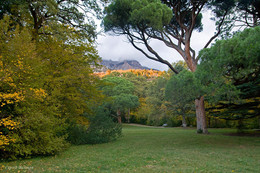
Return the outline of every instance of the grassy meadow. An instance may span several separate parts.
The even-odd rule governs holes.
[[[110,143],[94,145],[89,145],[73,146],[56,156],[43,157],[0,163],[0,172],[110,172],[115,173],[134,172],[149,173],[153,172],[188,173],[192,172],[219,173],[237,172],[244,173],[250,172],[255,173],[260,171],[260,137],[244,137],[223,135],[223,133],[230,133],[236,131],[231,129],[209,129],[210,134],[206,135],[196,134],[196,129],[168,128],[161,128],[124,125],[123,132],[123,136],[118,140]]]

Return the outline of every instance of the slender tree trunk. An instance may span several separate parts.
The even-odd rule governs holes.
[[[122,122],[120,109],[117,109],[117,113],[118,123],[121,124]]]
[[[201,97],[200,98],[195,100],[196,111],[197,125],[197,132],[202,131],[202,133],[203,133],[207,134],[208,132],[206,125],[206,117],[204,105],[204,98],[203,96]]]
[[[128,112],[127,122],[130,123],[130,109],[129,107]]]
[[[182,115],[182,125],[183,127],[187,127],[186,118],[185,120],[185,115]]]

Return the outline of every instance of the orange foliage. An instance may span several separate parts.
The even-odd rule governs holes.
[[[97,72],[93,74],[96,75],[100,77],[101,78],[105,76],[109,75],[113,73],[117,73],[121,74],[118,76],[122,76],[125,73],[130,73],[128,72],[135,74],[137,76],[143,76],[147,78],[152,78],[161,76],[165,74],[167,72],[163,71],[159,71],[150,69],[151,70],[141,69],[131,69],[127,70],[108,70],[105,72]]]

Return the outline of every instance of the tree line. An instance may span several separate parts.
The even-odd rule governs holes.
[[[235,34],[232,38],[218,41],[211,47],[200,52],[201,61],[196,72],[191,72],[188,68],[186,63],[182,61],[172,64],[173,67],[179,71],[177,75],[170,70],[164,73],[160,76],[155,76],[151,78],[145,74],[139,75],[130,71],[114,71],[101,78],[105,80],[111,79],[119,81],[124,79],[133,83],[135,88],[134,93],[139,99],[139,105],[134,108],[129,115],[128,109],[121,109],[123,121],[128,122],[156,126],[161,126],[165,124],[172,127],[178,127],[197,126],[195,107],[193,103],[195,98],[201,96],[201,92],[205,96],[206,124],[209,127],[229,127],[241,130],[249,128],[259,128],[259,34],[259,26],[252,29],[247,29],[240,33]],[[112,88],[115,86],[107,86]]]
[[[156,40],[165,44],[165,46],[178,52],[182,57],[186,63],[190,71],[195,72],[199,63],[200,58],[191,46],[191,41],[192,33],[195,31],[201,32],[203,30],[202,17],[202,10],[210,10],[214,16],[216,28],[216,32],[201,49],[206,48],[219,36],[228,37],[232,28],[238,25],[246,27],[254,27],[259,25],[259,1],[255,0],[242,1],[228,0],[212,0],[208,1],[200,0],[182,1],[174,0],[170,1],[162,0],[113,0],[109,6],[105,10],[105,16],[103,22],[105,31],[113,33],[116,35],[125,35],[130,43],[147,58],[154,60],[167,65],[174,73],[178,74],[178,71],[163,57],[151,45],[151,40]],[[202,92],[200,96],[195,98],[197,122],[197,130],[207,133],[204,100],[204,96]]]

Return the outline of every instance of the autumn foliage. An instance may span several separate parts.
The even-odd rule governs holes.
[[[99,72],[93,73],[96,75],[100,77],[101,78],[108,75],[115,74],[119,74],[116,76],[122,76],[126,73],[132,73],[137,76],[142,76],[148,78],[153,78],[161,76],[167,73],[165,71],[151,70],[153,69],[148,70],[144,69],[129,69],[127,70],[108,70],[105,72]]]
[[[0,21],[0,119],[0,154],[2,159],[15,159],[19,157],[28,157],[40,155],[50,155],[58,153],[68,147],[69,142],[67,142],[69,121],[88,125],[88,120],[82,117],[84,113],[91,114],[91,108],[93,104],[97,105],[99,94],[95,85],[97,78],[92,75],[92,70],[89,65],[97,59],[96,51],[90,43],[72,44],[74,43],[66,44],[65,38],[43,36],[40,40],[36,41],[32,39],[31,30],[28,28],[13,27],[12,20],[8,16]],[[70,28],[60,25],[59,27],[64,29],[64,32],[71,33]],[[71,40],[76,37],[68,34],[67,37],[71,36]]]

